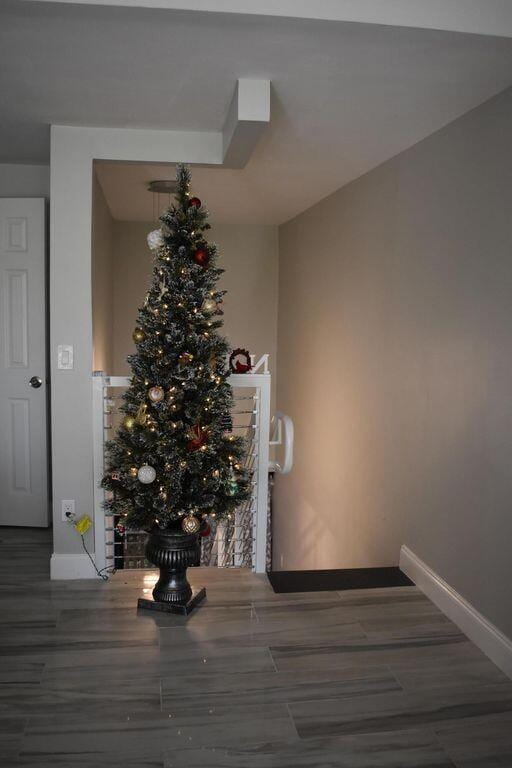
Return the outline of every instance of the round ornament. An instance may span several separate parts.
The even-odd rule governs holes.
[[[207,248],[199,248],[195,250],[193,257],[195,262],[195,263],[204,268],[208,267],[209,259],[209,254]]]
[[[149,398],[153,403],[157,403],[161,402],[164,398],[165,394],[164,389],[160,386],[154,386],[149,389],[148,394]]]
[[[135,425],[136,421],[134,417],[130,415],[126,415],[123,419],[122,421],[122,425],[125,429],[130,430],[132,430]]]
[[[164,238],[161,229],[157,229],[150,232],[147,236],[147,244],[151,250],[156,250],[161,247],[164,243]]]
[[[121,536],[123,536],[124,535],[126,531],[126,527],[122,523],[118,523],[115,529],[117,533]]]
[[[201,207],[201,200],[197,197],[191,197],[188,201],[188,208],[197,208]]]
[[[132,337],[135,343],[140,343],[145,340],[146,336],[144,331],[143,330],[139,328],[135,328],[133,332]]]
[[[202,305],[202,311],[208,313],[214,313],[217,309],[217,302],[212,298],[208,298],[206,299],[205,299]]]
[[[184,532],[188,534],[194,534],[198,532],[200,528],[200,522],[196,516],[190,514],[183,518],[181,525]]]
[[[151,466],[146,464],[139,468],[137,475],[140,482],[144,484],[150,484],[155,481],[156,475],[156,470]]]

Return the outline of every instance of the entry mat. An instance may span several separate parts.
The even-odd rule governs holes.
[[[269,572],[267,576],[275,593],[311,592],[320,591],[343,590],[414,586],[413,582],[397,567],[378,567],[374,568],[340,569],[334,570],[284,571]]]

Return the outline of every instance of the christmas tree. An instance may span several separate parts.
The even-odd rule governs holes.
[[[190,170],[181,164],[177,169],[176,201],[160,217],[161,227],[147,237],[154,256],[153,277],[133,335],[137,352],[128,358],[133,374],[121,407],[124,417],[115,438],[107,444],[107,465],[102,484],[109,492],[105,507],[134,530],[176,529],[180,525],[187,534],[207,529],[209,519],[219,520],[231,516],[236,507],[249,497],[249,477],[243,466],[245,447],[243,438],[232,435],[232,395],[226,358],[230,346],[217,330],[222,326],[222,298],[225,292],[215,289],[222,270],[216,267],[218,255],[217,248],[205,240],[208,214],[198,198],[190,196]]]

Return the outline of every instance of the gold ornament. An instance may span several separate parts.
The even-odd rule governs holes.
[[[147,413],[147,407],[146,403],[141,403],[138,409],[135,419],[138,424],[145,427],[148,418]]]
[[[165,394],[164,389],[160,386],[154,386],[149,389],[148,395],[150,400],[154,403],[161,402],[164,398]]]
[[[205,299],[202,305],[202,311],[208,313],[212,313],[216,311],[217,309],[217,302],[212,298],[209,298]]]
[[[137,467],[131,467],[129,470],[129,475],[132,477],[137,477],[138,473],[138,471]]]
[[[143,330],[139,328],[135,328],[134,333],[133,331],[132,337],[135,343],[140,343],[145,340],[146,336],[144,331]]]
[[[198,532],[200,527],[200,521],[194,515],[190,514],[183,518],[182,523],[182,528],[185,533],[190,534],[194,534]]]
[[[179,356],[178,361],[180,365],[181,366],[185,366],[191,363],[193,359],[193,355],[188,352],[184,352]]]
[[[168,287],[167,287],[165,282],[165,278],[162,278],[159,282],[159,300],[161,301],[165,295],[168,291]]]
[[[130,415],[126,415],[123,419],[122,421],[122,425],[125,429],[130,430],[132,430],[135,425],[136,421],[134,417]]]

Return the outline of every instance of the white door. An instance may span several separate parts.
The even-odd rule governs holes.
[[[45,254],[45,208],[43,199],[0,198],[0,525],[21,526],[48,526],[48,512],[47,422],[46,418],[47,396],[46,365]]]

